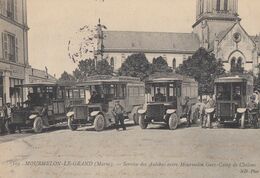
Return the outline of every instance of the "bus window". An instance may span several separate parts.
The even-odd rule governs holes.
[[[73,95],[72,90],[68,90],[68,98],[73,98]]]
[[[144,96],[145,92],[144,87],[139,87],[139,96]]]
[[[134,88],[133,87],[129,87],[129,96],[134,96]]]
[[[78,89],[74,89],[73,92],[73,98],[79,98],[80,97],[79,90]]]
[[[133,96],[138,96],[139,90],[138,92],[138,87],[134,87],[133,90]]]
[[[57,99],[58,97],[58,99],[62,99],[63,97],[63,90],[59,88],[58,91]]]
[[[85,96],[84,89],[80,89],[80,93],[79,91],[80,95],[80,98],[85,98]]]
[[[125,97],[125,93],[126,87],[125,85],[116,85],[116,98],[124,98]]]
[[[241,98],[241,91],[242,93],[241,88],[241,84],[234,84],[233,87],[233,93],[232,91],[233,95],[232,96],[233,100],[240,100]]]
[[[218,84],[217,87],[217,94],[216,96],[218,100],[231,100],[231,84],[223,83],[225,84]]]
[[[85,100],[86,104],[88,104],[91,97],[91,94],[89,90],[85,90]]]

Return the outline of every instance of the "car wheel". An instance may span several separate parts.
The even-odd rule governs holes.
[[[34,121],[33,125],[33,129],[35,133],[41,133],[43,129],[43,119],[42,121],[41,117],[37,117]]]
[[[144,120],[146,119],[146,115],[145,114],[141,114],[140,116],[139,114],[139,125],[141,128],[142,129],[146,129],[148,125],[148,123]]]
[[[239,128],[244,129],[245,127],[245,113],[243,113],[241,117],[241,127]]]
[[[68,118],[68,125],[69,129],[73,131],[77,130],[78,126],[74,124],[73,125],[73,120],[70,118]]]
[[[94,120],[94,127],[96,131],[100,131],[104,130],[105,126],[105,120],[104,116],[99,114],[99,115],[96,116]]]
[[[176,114],[174,113],[172,114],[171,115],[169,119],[169,123],[168,123],[170,131],[171,130],[175,130],[178,126],[178,118]]]

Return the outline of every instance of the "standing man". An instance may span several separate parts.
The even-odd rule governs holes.
[[[6,129],[8,133],[11,133],[10,127],[9,123],[11,122],[12,112],[11,104],[9,103],[8,102],[5,106],[4,111],[5,119],[5,123]]]
[[[205,115],[206,117],[205,108],[206,110],[207,99],[205,98],[204,97],[200,106],[200,115],[201,127],[204,128],[206,127],[206,120]]]
[[[189,97],[185,97],[185,102],[183,106],[183,111],[184,115],[187,119],[187,123],[188,121],[187,126],[188,127],[192,126],[191,125],[191,117],[190,119],[191,113],[191,107],[190,98]]]
[[[115,105],[112,111],[113,116],[114,114],[115,120],[115,125],[117,130],[119,130],[121,124],[122,129],[125,130],[126,130],[126,128],[124,122],[124,110],[123,106],[120,105],[120,101],[115,101]],[[120,126],[119,124],[120,122]]]
[[[255,100],[256,99],[254,95],[253,94],[250,98],[250,100],[247,105],[249,117],[251,126],[254,126],[252,127],[257,128],[258,122],[258,116],[257,118],[258,110],[258,105]]]

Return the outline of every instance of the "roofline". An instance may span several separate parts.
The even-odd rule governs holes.
[[[227,35],[235,26],[236,25],[238,24],[245,33],[250,39],[256,47],[256,43],[254,41],[242,26],[240,23],[241,22],[236,22],[226,33],[222,38],[222,39],[219,40],[218,44],[220,44]]]
[[[105,49],[103,49],[103,52],[106,53],[111,52],[109,53],[113,52],[118,53],[116,52],[131,53],[141,53],[139,52],[146,53],[169,53],[186,54],[193,54],[197,51],[195,50],[170,50],[172,49],[164,50],[157,50],[141,49],[119,49],[113,48],[115,49],[109,48]],[[199,47],[198,48],[199,50]]]
[[[203,16],[199,18],[192,26],[192,28],[196,27],[201,21],[206,20],[222,20],[235,21],[236,20],[241,21],[241,18],[237,17],[207,17]]]
[[[197,35],[195,33],[191,32],[169,32],[155,31],[137,31],[125,30],[127,31],[121,30],[107,30],[103,31],[104,33],[109,32],[121,32],[130,33],[128,32],[133,33],[161,33],[176,34],[192,34]]]

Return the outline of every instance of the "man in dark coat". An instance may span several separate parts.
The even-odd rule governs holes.
[[[117,130],[119,130],[121,124],[122,129],[125,130],[126,130],[126,128],[124,122],[124,110],[123,106],[120,105],[120,101],[116,101],[115,104],[114,109],[113,107],[112,114],[114,115],[115,119],[115,125]],[[120,122],[120,126],[119,124]]]

